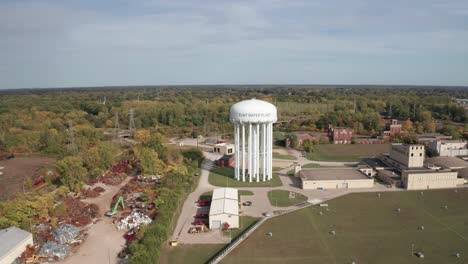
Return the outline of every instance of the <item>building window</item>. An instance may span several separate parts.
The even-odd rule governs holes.
[[[415,156],[414,155],[414,153],[411,153],[411,157]]]
[[[420,158],[422,155],[422,153],[420,153]]]

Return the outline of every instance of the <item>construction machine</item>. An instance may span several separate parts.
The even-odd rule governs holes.
[[[113,208],[105,213],[106,216],[111,217],[115,216],[117,213],[119,204],[123,205],[122,206],[123,209],[124,207],[124,201],[122,196],[119,196],[119,197]]]

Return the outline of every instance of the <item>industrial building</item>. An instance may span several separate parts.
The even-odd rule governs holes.
[[[296,176],[300,178],[301,182],[301,189],[331,189],[366,188],[372,188],[374,185],[374,179],[357,169],[353,168],[349,168],[317,169],[301,169],[296,167]]]
[[[430,141],[427,145],[430,149],[436,152],[441,156],[453,157],[460,156],[468,156],[468,145],[467,141],[463,140],[433,140],[435,141]]]
[[[27,245],[33,245],[33,237],[31,233],[23,230],[19,228],[13,226],[5,229],[0,230],[0,263],[10,264],[14,262],[16,258],[20,257],[22,253],[26,250]]]
[[[391,152],[389,156],[383,155],[384,162],[385,162],[401,170],[405,169],[416,168],[422,168],[424,164],[425,149],[423,145],[398,144],[392,144]]]
[[[214,189],[212,197],[211,205],[209,213],[209,225],[210,229],[221,229],[226,222],[230,228],[239,228],[239,211],[238,190],[233,188],[217,188],[219,189]]]
[[[423,168],[425,169],[405,170],[401,172],[401,176],[403,187],[409,190],[433,189],[446,188],[452,188],[464,183],[464,179],[458,177],[458,172],[450,170],[434,170]]]
[[[235,179],[239,180],[252,182],[254,180],[258,182],[272,179],[273,172],[272,168],[273,130],[273,125],[277,120],[277,108],[272,104],[262,100],[250,99],[234,104],[230,110],[230,122],[234,124],[235,148]]]
[[[218,143],[214,145],[213,150],[214,153],[219,153],[223,155],[230,155],[234,154],[235,148],[234,144],[226,143]]]
[[[446,159],[450,157],[442,157],[431,159],[425,162],[425,146],[417,144],[412,145],[408,144],[392,144],[390,155],[385,155],[380,159],[385,166],[378,165],[379,167],[373,166],[377,171],[377,177],[387,184],[405,188],[409,190],[447,188],[453,188],[465,182],[464,178],[460,178],[456,169],[455,163],[459,164],[463,162],[460,158],[459,160]]]
[[[354,132],[353,129],[349,128],[341,127],[333,127],[330,123],[329,125],[328,131],[328,135],[331,143],[332,141],[334,145],[335,144],[351,144],[352,140],[354,136]]]

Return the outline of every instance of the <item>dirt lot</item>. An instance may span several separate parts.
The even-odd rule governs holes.
[[[99,197],[84,199],[84,202],[97,204],[100,209],[99,219],[97,223],[90,225],[87,231],[88,236],[82,245],[77,248],[64,260],[56,263],[61,264],[98,263],[116,263],[117,255],[124,246],[125,244],[125,240],[123,236],[125,232],[117,230],[116,226],[112,222],[114,219],[102,215],[108,210],[109,210],[112,198],[131,178],[129,177],[119,185],[116,186],[104,185],[100,182],[92,187],[100,186],[105,188],[105,191]]]
[[[31,156],[27,157],[17,157],[7,160],[0,160],[0,167],[4,167],[0,172],[3,172],[3,175],[0,175],[0,200],[9,199],[14,197],[16,193],[22,190],[23,184],[23,180],[28,177],[32,176],[33,178],[37,174],[40,169],[46,165],[55,161],[55,159],[50,157],[42,156]]]

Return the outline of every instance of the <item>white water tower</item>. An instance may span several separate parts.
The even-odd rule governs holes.
[[[234,124],[235,144],[235,179],[239,180],[252,182],[254,180],[258,182],[272,179],[273,128],[273,123],[277,122],[277,108],[272,104],[263,100],[250,99],[234,104],[230,110],[230,121]]]

